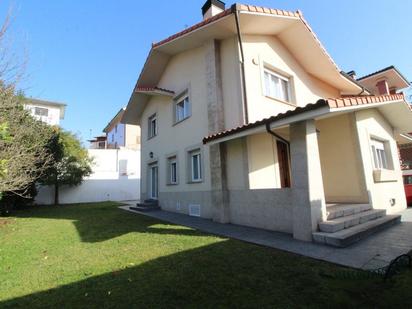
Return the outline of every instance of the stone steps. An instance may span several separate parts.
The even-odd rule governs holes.
[[[136,206],[129,207],[129,209],[137,211],[146,212],[152,211],[159,210],[161,209],[159,205],[158,200],[154,200],[150,199],[149,200],[145,200],[143,203],[137,203]]]
[[[367,211],[372,209],[371,205],[367,204],[333,204],[335,205],[328,206],[327,209],[327,220],[330,220],[342,217],[356,214],[362,212]]]
[[[368,236],[389,226],[391,226],[400,222],[401,216],[399,215],[385,215],[385,216],[356,225],[333,233],[319,232],[313,233],[313,238],[316,242],[333,246],[338,247],[345,247],[350,245]]]
[[[360,212],[350,215],[348,215],[329,220],[319,223],[319,228],[321,232],[332,233],[337,232],[344,229],[347,229],[353,226],[360,224],[382,217],[386,215],[386,210],[372,210],[374,209]]]

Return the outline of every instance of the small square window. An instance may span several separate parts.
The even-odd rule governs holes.
[[[157,121],[156,114],[155,114],[151,116],[150,116],[148,120],[148,138],[152,138],[156,136],[157,134]]]
[[[264,91],[266,96],[287,102],[291,102],[290,85],[290,79],[265,68],[264,70]]]

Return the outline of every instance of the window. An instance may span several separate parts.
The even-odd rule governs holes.
[[[372,152],[374,164],[375,169],[388,169],[388,163],[386,155],[385,147],[385,143],[381,141],[372,138],[371,142]]]
[[[186,96],[181,97],[176,100],[175,107],[175,121],[176,123],[181,121],[189,117],[190,115],[190,105],[189,98],[186,94]]]
[[[178,183],[177,170],[177,161],[176,157],[173,157],[168,159],[169,172],[168,173],[168,183],[171,184],[176,184]]]
[[[289,102],[291,101],[290,88],[290,82],[289,78],[287,78],[267,69],[264,69],[264,90],[266,96],[270,97],[284,101]]]
[[[202,179],[201,157],[201,156],[200,152],[196,151],[197,152],[192,152],[190,156],[191,160],[191,178],[192,182],[200,182]]]
[[[149,116],[148,127],[148,137],[151,138],[156,136],[157,134],[157,121],[156,114],[155,114],[150,117]]]
[[[405,186],[406,185],[412,185],[412,175],[407,175],[409,176],[403,176]]]
[[[116,125],[115,128],[115,133],[117,133],[118,129],[118,125]]]
[[[36,116],[43,116],[47,117],[48,115],[48,110],[47,108],[35,107],[35,108],[34,112]]]

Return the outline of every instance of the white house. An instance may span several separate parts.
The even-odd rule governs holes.
[[[26,109],[29,110],[33,117],[50,125],[60,125],[60,120],[64,119],[66,104],[48,101],[36,99],[29,98],[26,99],[24,104]]]

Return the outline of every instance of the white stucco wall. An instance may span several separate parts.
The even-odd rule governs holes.
[[[119,147],[125,146],[126,125],[121,123],[117,123],[107,134],[107,142],[109,146],[115,147],[116,144]]]
[[[29,104],[31,105],[26,105],[25,108],[30,111],[31,114],[34,118],[46,123],[50,125],[59,125],[60,123],[60,115],[61,111],[59,107],[49,106],[40,105],[36,104]],[[35,115],[35,107],[44,108],[48,110],[48,116],[41,116]]]
[[[124,149],[120,150],[98,149],[89,149],[89,155],[94,158],[93,171],[92,175],[86,178],[80,186],[74,187],[62,187],[60,190],[60,204],[82,203],[106,201],[110,200],[113,201],[136,200],[140,199],[140,151]],[[41,187],[35,201],[38,204],[54,204],[54,187]]]
[[[406,201],[401,170],[396,142],[394,138],[394,130],[377,109],[370,109],[356,112],[357,129],[359,138],[361,151],[363,168],[365,175],[366,185],[371,201],[373,208],[378,209],[386,209],[388,213],[396,213],[406,208]],[[387,156],[390,162],[391,167],[390,176],[385,182],[375,182],[373,174],[374,169],[373,158],[371,148],[371,138],[376,138],[388,143]],[[392,207],[390,203],[391,198],[395,200],[396,204]]]

